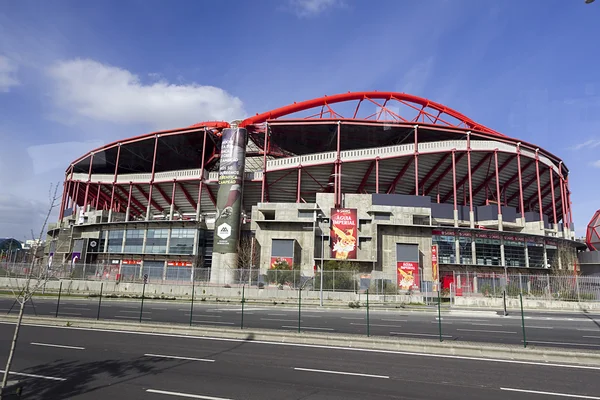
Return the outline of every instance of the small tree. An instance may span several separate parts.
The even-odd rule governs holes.
[[[267,271],[267,278],[268,282],[277,284],[280,287],[287,285],[291,287],[300,284],[300,266],[296,264],[297,265],[290,265],[286,260],[281,260],[275,264],[272,268]]]
[[[323,266],[323,290],[353,290],[358,286],[356,280],[356,275],[359,269],[359,264],[346,260],[327,260]],[[319,291],[321,282],[321,272],[319,271],[315,277],[315,288]]]
[[[20,286],[17,281],[16,289],[11,286],[11,290],[16,300],[19,304],[19,311],[9,354],[4,372],[1,389],[4,389],[7,384],[19,334],[25,305],[32,297],[50,278],[51,272],[47,266],[43,265],[37,265],[37,269],[35,261],[37,259],[33,256],[29,266],[26,272],[25,280]],[[42,226],[39,233],[38,240],[33,239],[36,247],[34,254],[37,252],[37,247],[41,245],[41,240],[48,224],[48,221],[52,212],[58,205],[58,192],[59,184],[55,186],[50,184],[49,197],[49,206]]]

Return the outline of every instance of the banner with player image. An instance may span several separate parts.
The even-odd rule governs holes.
[[[341,208],[331,209],[331,229],[330,234],[331,242],[331,257],[339,260],[352,259],[357,259],[357,246],[358,234],[357,230],[358,224],[357,209]]]
[[[397,274],[398,288],[401,290],[419,290],[419,264],[416,262],[410,262],[399,261],[397,264]]]

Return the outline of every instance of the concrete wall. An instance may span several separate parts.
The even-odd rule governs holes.
[[[591,310],[600,310],[600,302],[573,302],[563,301],[541,300],[523,298],[523,307],[529,309],[545,309],[568,310],[574,311]],[[488,308],[494,308],[499,310],[503,309],[503,300],[499,298],[473,297],[455,297],[455,305],[458,306],[477,307]],[[520,308],[520,299],[507,299],[507,307],[512,308]]]

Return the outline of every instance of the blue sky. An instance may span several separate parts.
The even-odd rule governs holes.
[[[583,0],[505,0],[501,1],[457,0],[371,1],[331,0],[184,1],[128,0],[94,2],[21,0],[0,2],[0,235],[24,239],[32,228],[39,230],[40,217],[44,212],[49,182],[61,182],[67,164],[93,147],[122,138],[164,128],[184,126],[207,119],[235,119],[298,101],[346,91],[379,90],[406,92],[441,102],[498,131],[537,144],[561,157],[570,169],[575,221],[579,235],[600,203],[600,71],[597,65],[600,58],[600,4],[585,5]]]

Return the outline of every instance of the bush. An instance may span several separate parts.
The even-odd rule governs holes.
[[[389,280],[376,279],[371,281],[371,284],[369,289],[369,293],[373,294],[390,295],[394,295],[398,294],[398,289],[396,283]]]
[[[360,308],[361,306],[359,301],[350,301],[348,305],[351,308]]]
[[[276,267],[272,268],[267,271],[267,280],[271,283],[283,287],[284,285],[288,285],[294,287],[300,284],[300,272],[299,265],[291,266],[286,262],[284,261],[279,263]]]

